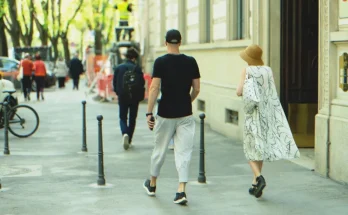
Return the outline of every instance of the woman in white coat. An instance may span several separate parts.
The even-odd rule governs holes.
[[[250,45],[240,53],[241,57],[248,65],[242,72],[240,83],[237,89],[237,95],[243,97],[245,117],[244,128],[244,152],[247,159],[254,174],[251,188],[249,189],[249,193],[257,198],[261,196],[266,184],[265,180],[261,173],[264,161],[274,161],[282,159],[289,159],[298,158],[300,154],[295,142],[285,115],[278,97],[274,82],[272,69],[264,64],[262,60],[262,49],[257,45]],[[251,97],[256,103],[250,101]]]
[[[65,81],[68,74],[68,68],[62,57],[59,57],[56,63],[54,72],[55,74],[58,79],[58,87],[60,88],[64,88],[65,86]]]

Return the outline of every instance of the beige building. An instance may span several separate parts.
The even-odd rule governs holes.
[[[242,69],[246,66],[245,62],[239,58],[239,52],[252,43],[258,44],[264,49],[263,58],[265,64],[272,67],[279,96],[290,124],[296,141],[299,147],[315,148],[315,171],[338,181],[348,183],[348,87],[347,78],[348,56],[343,54],[348,52],[348,1],[341,0],[187,0],[140,0],[142,7],[141,15],[139,24],[144,51],[144,65],[145,71],[151,73],[153,63],[156,57],[165,53],[164,38],[165,33],[168,29],[175,28],[181,31],[183,38],[181,50],[186,54],[194,56],[199,64],[201,75],[201,93],[194,105],[195,115],[205,111],[207,117],[206,121],[213,129],[225,135],[241,140],[243,135],[243,120],[242,99],[236,96],[236,89]]]

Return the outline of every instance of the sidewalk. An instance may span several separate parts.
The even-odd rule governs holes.
[[[122,148],[118,120],[118,106],[114,103],[95,103],[90,94],[86,99],[85,90],[71,91],[70,83],[65,90],[50,90],[46,93],[44,102],[28,102],[40,114],[40,128],[32,137],[22,139],[9,135],[11,155],[7,156],[0,152],[0,175],[2,186],[0,193],[0,215],[20,214],[31,215],[80,215],[98,214],[102,215],[117,214],[153,215],[182,214],[203,214],[300,215],[348,214],[348,187],[319,176],[314,172],[288,161],[266,163],[263,174],[268,182],[262,198],[257,199],[247,194],[252,180],[251,171],[243,154],[242,143],[225,137],[206,128],[206,170],[207,184],[197,184],[199,161],[199,124],[197,124],[194,153],[191,165],[190,182],[187,187],[188,206],[176,206],[173,201],[177,185],[177,175],[175,167],[173,151],[168,150],[167,158],[158,181],[156,198],[148,197],[142,187],[143,180],[149,176],[150,157],[153,147],[153,135],[147,127],[145,118],[146,104],[141,104],[133,143],[134,147],[127,151]],[[98,176],[97,131],[97,122],[96,117],[99,113],[104,116],[103,127],[105,178],[108,186],[102,187],[96,186]],[[87,153],[81,153],[82,121],[82,106],[80,102],[87,99]],[[2,148],[4,138],[1,132],[0,140]]]

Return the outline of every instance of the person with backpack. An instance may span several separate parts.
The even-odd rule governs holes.
[[[133,139],[133,136],[136,124],[136,120],[138,112],[139,102],[144,99],[145,91],[145,81],[143,73],[140,66],[136,65],[136,60],[139,54],[134,48],[128,48],[126,55],[127,61],[117,66],[114,70],[114,75],[113,82],[114,90],[118,98],[119,110],[120,126],[123,137],[122,138],[122,143],[125,150],[128,150]],[[129,113],[129,122],[127,122],[128,111]]]

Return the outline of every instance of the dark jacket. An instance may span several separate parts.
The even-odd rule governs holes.
[[[135,64],[136,66],[135,72],[138,74],[137,79],[138,77],[139,89],[139,94],[137,97],[139,101],[130,101],[133,102],[138,102],[144,99],[144,89],[145,81],[143,73],[139,65],[137,65],[132,61],[128,60],[124,63],[119,65],[114,69],[114,73],[113,84],[114,90],[118,97],[119,101],[124,102],[122,101],[126,102],[123,95],[124,91],[123,90],[123,77],[125,73],[126,72],[134,68]]]
[[[70,62],[69,67],[69,73],[72,79],[76,79],[79,78],[80,75],[84,72],[83,70],[83,66],[81,60],[77,59],[79,58],[74,57]]]

